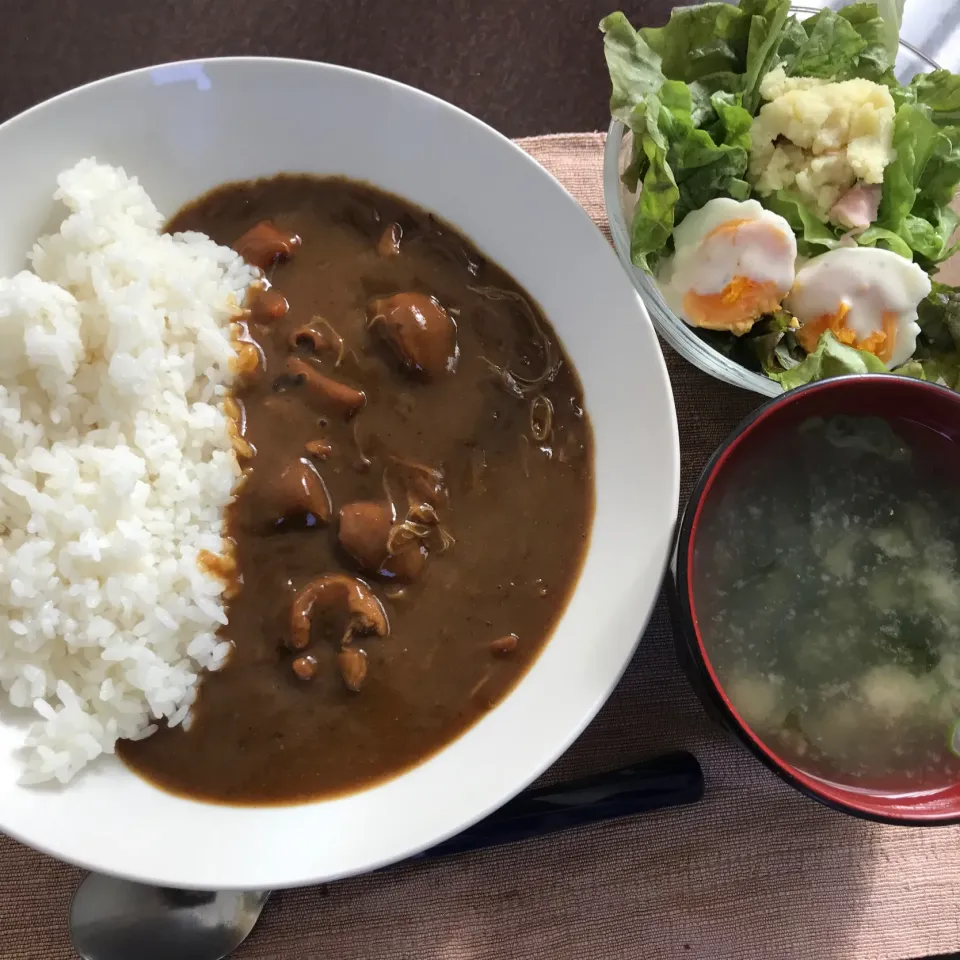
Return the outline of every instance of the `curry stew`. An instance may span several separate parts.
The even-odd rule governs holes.
[[[248,297],[239,356],[240,379],[228,406],[237,423],[236,446],[245,475],[226,521],[237,564],[223,636],[235,645],[225,668],[204,678],[189,730],[163,729],[147,740],[120,743],[123,760],[151,781],[177,793],[230,804],[290,802],[340,794],[398,774],[457,737],[510,690],[541,651],[575,584],[585,551],[593,511],[592,436],[577,376],[543,314],[518,285],[449,226],[398,198],[347,180],[280,176],[221,187],[182,210],[168,225],[170,232],[196,230],[234,247],[265,276]]]

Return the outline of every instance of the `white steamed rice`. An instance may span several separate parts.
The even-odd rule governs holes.
[[[70,210],[58,233],[40,240],[30,254],[33,271],[0,280],[0,682],[14,707],[33,709],[37,718],[26,738],[24,782],[66,781],[98,754],[112,752],[117,739],[149,735],[158,721],[183,722],[195,697],[200,671],[221,665],[230,647],[215,635],[225,619],[222,582],[198,568],[198,551],[221,552],[224,509],[239,473],[221,403],[231,376],[230,324],[253,273],[234,252],[199,234],[162,235],[162,218],[141,186],[122,171],[86,159],[59,176],[56,196]]]

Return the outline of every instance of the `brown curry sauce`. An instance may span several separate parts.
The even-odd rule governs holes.
[[[369,785],[416,765],[460,734],[509,692],[542,649],[579,575],[593,512],[593,439],[577,377],[541,311],[514,281],[446,224],[398,198],[348,180],[286,176],[220,187],[177,213],[168,231],[199,230],[263,266],[269,286],[249,297],[247,368],[235,391],[242,440],[251,446],[246,478],[227,517],[240,575],[221,635],[235,644],[225,668],[204,677],[190,730],[163,729],[144,741],[119,743],[120,757],[149,780],[176,793],[227,803],[282,803],[333,796]]]

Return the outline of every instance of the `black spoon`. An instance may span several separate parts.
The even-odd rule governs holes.
[[[92,873],[79,884],[72,901],[69,919],[71,942],[83,960],[170,960],[221,960],[238,947],[252,931],[271,892],[195,892],[154,887]],[[677,752],[613,771],[551,786],[526,790],[485,819],[411,859],[435,858],[537,837],[568,828],[699,801],[705,786],[700,766],[692,754]]]

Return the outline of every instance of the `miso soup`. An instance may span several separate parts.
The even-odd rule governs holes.
[[[811,775],[846,785],[914,793],[937,789],[960,778],[960,761],[951,747],[960,707],[960,454],[954,441],[908,420],[837,416],[807,419],[743,455],[717,478],[718,487],[704,504],[695,539],[692,584],[696,618],[705,653],[734,709],[753,732],[786,762]]]

